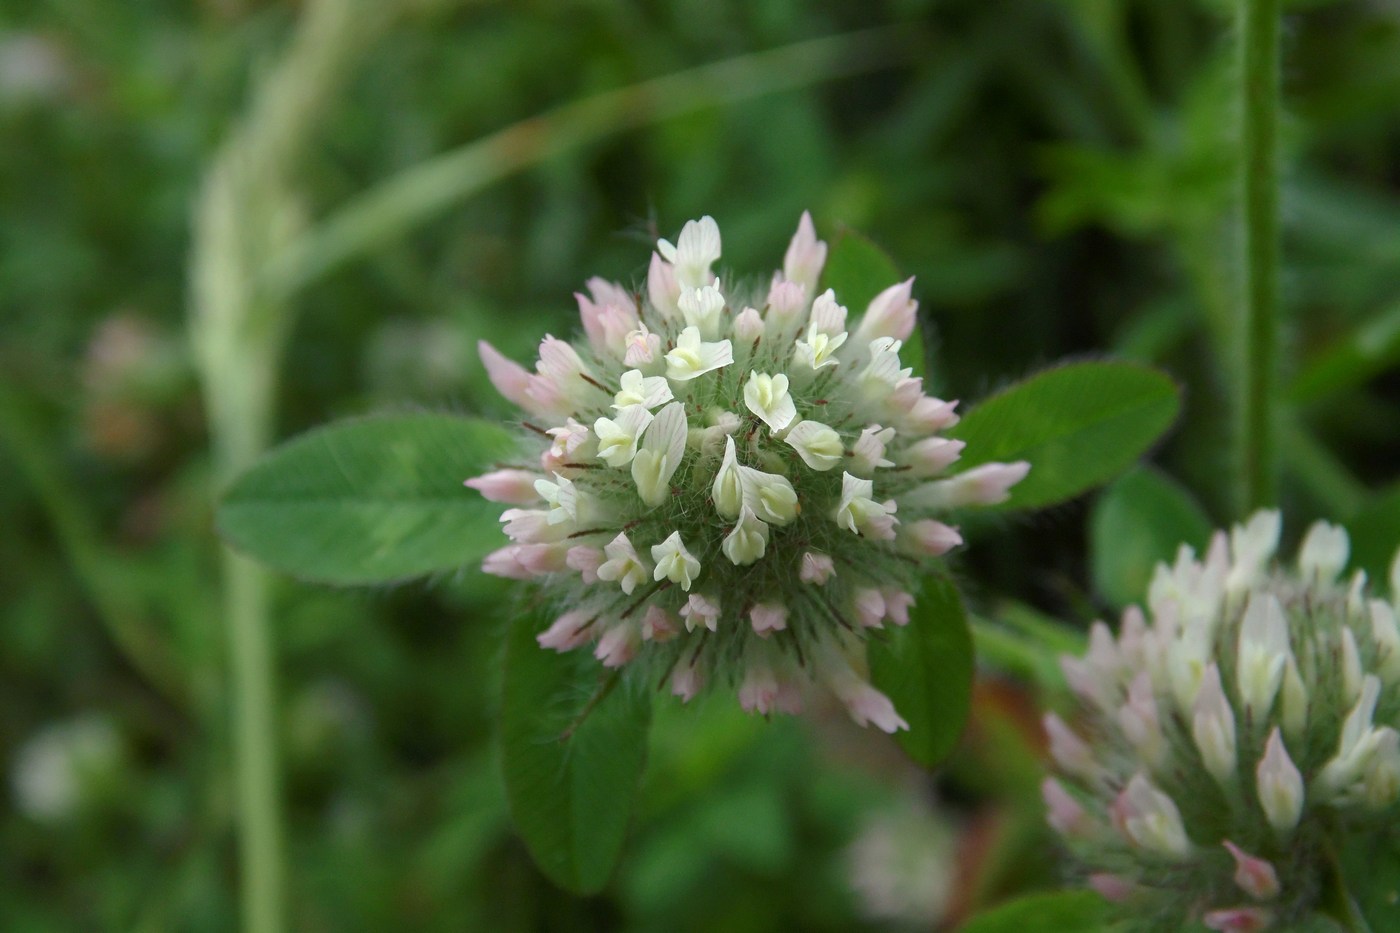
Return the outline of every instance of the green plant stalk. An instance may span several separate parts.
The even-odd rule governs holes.
[[[1277,401],[1279,392],[1278,362],[1279,270],[1280,257],[1278,128],[1280,103],[1280,40],[1281,0],[1240,0],[1239,15],[1241,117],[1241,155],[1243,210],[1244,291],[1239,332],[1241,352],[1235,435],[1238,476],[1237,510],[1243,515],[1254,509],[1276,504],[1278,493]]]

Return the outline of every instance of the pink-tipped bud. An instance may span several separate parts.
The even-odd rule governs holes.
[[[944,554],[964,543],[957,529],[932,519],[922,519],[904,526],[901,538],[909,548],[919,554],[936,557]]]
[[[904,459],[914,476],[921,477],[937,475],[959,459],[966,445],[964,441],[935,436],[915,442],[906,451]]]
[[[879,589],[864,588],[856,591],[853,600],[852,608],[857,621],[860,626],[870,628],[881,627],[885,616],[886,607],[883,595]]]
[[[907,592],[892,588],[882,590],[885,602],[886,617],[896,625],[901,626],[907,625],[909,621],[909,609],[915,604],[915,598]]]
[[[1279,895],[1281,888],[1277,873],[1270,862],[1245,852],[1229,840],[1223,840],[1222,844],[1235,860],[1236,866],[1234,881],[1246,893],[1257,900],[1271,900]]]
[[[519,545],[513,544],[492,552],[484,557],[481,564],[483,572],[500,577],[519,580],[531,580],[538,574],[522,560],[522,552],[542,546],[538,545]]]
[[[491,501],[519,505],[525,505],[538,502],[540,498],[534,486],[535,481],[541,478],[539,474],[530,471],[515,469],[501,469],[466,480],[464,485],[480,492],[483,497]]]
[[[592,623],[595,617],[591,613],[581,610],[574,610],[559,616],[548,629],[538,635],[536,640],[543,647],[562,652],[570,650],[586,642],[593,636]]]
[[[704,678],[696,667],[681,663],[674,671],[671,677],[671,693],[687,703],[699,693],[703,686]]]
[[[760,636],[766,638],[773,632],[786,629],[788,612],[784,605],[776,603],[761,603],[754,606],[750,611],[750,619],[754,632]]]
[[[772,668],[765,664],[751,662],[747,665],[744,679],[739,690],[739,700],[742,708],[747,712],[767,715],[776,708],[778,693],[778,681]]]
[[[565,563],[568,568],[579,572],[584,582],[590,584],[598,582],[599,578],[597,572],[607,558],[600,549],[582,545],[570,547],[566,554]]]
[[[1100,769],[1088,744],[1082,739],[1055,713],[1047,713],[1043,719],[1043,725],[1049,742],[1050,754],[1058,766],[1067,773],[1093,779],[1099,775]]]
[[[1041,787],[1043,799],[1047,809],[1047,821],[1052,828],[1061,835],[1067,838],[1086,835],[1091,830],[1091,822],[1084,808],[1067,792],[1059,781],[1052,777],[1048,777],[1043,780]]]
[[[817,585],[824,585],[835,573],[834,564],[831,557],[823,553],[809,551],[803,554],[799,576],[801,582]]]
[[[940,431],[953,426],[960,420],[956,412],[957,400],[947,401],[927,396],[920,396],[907,409],[904,416],[904,428],[925,433]]]
[[[827,257],[827,244],[817,239],[815,229],[809,212],[803,211],[797,230],[790,242],[784,258],[783,278],[788,281],[802,284],[810,295],[813,291],[819,278]]]
[[[507,358],[486,341],[482,340],[478,344],[479,356],[493,385],[502,396],[519,407],[536,414],[542,413],[529,392],[532,382],[536,378],[522,366]]]
[[[768,307],[767,311],[768,319],[783,330],[792,331],[799,329],[807,308],[807,297],[811,292],[798,283],[786,281],[778,281],[773,284],[767,299]]]
[[[712,632],[717,630],[717,624],[720,613],[720,607],[717,601],[712,601],[697,593],[692,593],[689,597],[686,605],[681,608],[680,613],[689,632],[698,627],[703,627],[708,629]]]
[[[913,281],[912,277],[906,281],[886,288],[871,301],[855,332],[855,343],[862,345],[880,337],[890,337],[902,341],[907,340],[915,328],[918,303],[911,298]]]
[[[641,636],[643,640],[661,643],[671,640],[679,634],[679,625],[673,614],[658,606],[649,606],[641,625]]]
[[[600,637],[594,653],[595,657],[607,668],[614,669],[621,667],[634,657],[640,642],[639,633],[633,625],[626,622],[622,622],[612,626]]]
[[[662,316],[671,319],[679,317],[678,299],[680,294],[680,289],[676,279],[674,267],[653,252],[648,272],[648,292],[651,303]]]
[[[1263,908],[1251,907],[1236,907],[1209,911],[1203,916],[1202,921],[1207,928],[1224,933],[1255,933],[1266,930],[1273,924],[1273,913]]]
[[[1120,876],[1109,873],[1095,873],[1088,876],[1087,881],[1089,887],[1095,891],[1106,900],[1112,903],[1122,903],[1131,899],[1138,889],[1136,885]]]
[[[958,486],[957,505],[979,504],[992,505],[1004,502],[1009,498],[1009,490],[1026,476],[1030,469],[1030,464],[1024,460],[1011,463],[988,463],[961,474],[953,480]]]
[[[734,320],[733,329],[735,340],[742,346],[749,345],[765,334],[765,325],[758,311],[752,308],[746,308]]]

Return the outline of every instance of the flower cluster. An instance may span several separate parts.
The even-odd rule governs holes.
[[[1350,543],[1343,529],[1319,522],[1306,534],[1294,569],[1274,564],[1281,522],[1277,512],[1260,512],[1227,535],[1217,532],[1202,560],[1183,545],[1173,566],[1159,565],[1147,597],[1149,618],[1135,606],[1124,613],[1117,639],[1102,622],[1094,624],[1086,656],[1063,659],[1064,672],[1085,709],[1075,729],[1052,714],[1044,722],[1059,775],[1044,782],[1050,822],[1088,872],[1088,883],[1112,900],[1127,902],[1146,928],[1176,930],[1197,919],[1213,930],[1248,931],[1290,926],[1317,906],[1333,851],[1345,834],[1366,832],[1394,813],[1400,789],[1400,640],[1394,599],[1400,590],[1400,554],[1390,576],[1391,602],[1369,596],[1365,572],[1342,580]]]
[[[496,389],[527,413],[525,424],[540,451],[538,458],[467,481],[489,499],[515,506],[501,515],[511,544],[488,556],[483,566],[491,574],[542,581],[565,611],[538,637],[542,646],[563,651],[590,644],[604,666],[649,671],[685,700],[715,681],[736,686],[744,708],[761,713],[798,711],[802,684],[813,675],[836,692],[856,720],[891,732],[906,726],[890,702],[862,676],[864,633],[887,622],[906,624],[915,585],[932,560],[962,542],[957,530],[934,517],[959,506],[1002,501],[1028,465],[989,464],[941,479],[964,445],[938,433],[956,422],[955,403],[930,397],[899,355],[917,322],[911,280],[892,285],[875,297],[854,327],[834,291],[816,292],[827,251],[805,213],[771,287],[744,287],[711,271],[721,253],[720,229],[709,216],[686,224],[675,244],[662,239],[651,259],[645,296],[595,277],[578,299],[585,338],[573,344],[546,335],[533,373],[482,343],[481,356]]]

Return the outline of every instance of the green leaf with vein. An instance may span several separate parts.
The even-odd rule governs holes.
[[[1156,564],[1163,561],[1170,562],[1181,544],[1187,544],[1203,554],[1213,529],[1212,522],[1189,492],[1169,477],[1150,467],[1141,467],[1129,471],[1105,489],[1095,504],[1090,518],[1091,571],[1095,587],[1110,603],[1119,608],[1144,599]]]
[[[839,235],[831,246],[818,289],[832,288],[842,305],[847,307],[853,322],[863,315],[871,300],[884,289],[905,279],[887,253],[867,237],[853,231],[846,231]],[[915,377],[925,377],[927,364],[921,327],[916,324],[914,331],[904,343],[900,354],[902,361],[912,369]]]
[[[469,418],[430,412],[347,420],[309,432],[274,449],[234,482],[219,504],[217,519],[220,533],[235,548],[276,569],[307,580],[346,585],[390,582],[469,565],[504,543],[496,526],[501,509],[462,483],[514,454],[512,433],[499,425]]]
[[[1127,362],[1082,362],[1045,370],[979,403],[947,435],[964,440],[967,445],[959,468],[966,469],[986,462],[1028,460],[1031,464],[1030,474],[1012,489],[1012,495],[1002,509],[1041,507],[1068,500],[1116,476],[1139,458],[1172,424],[1181,406],[1176,386],[1167,375],[1155,369]]]
[[[615,673],[599,678],[599,666],[586,650],[559,654],[542,648],[535,640],[543,625],[537,614],[523,613],[512,623],[506,648],[501,727],[502,761],[507,797],[515,825],[540,869],[558,885],[580,894],[598,892],[609,880],[621,853],[645,761],[650,713],[648,697],[631,686],[620,684]]]
[[[905,627],[890,627],[883,638],[870,640],[867,651],[872,683],[889,697],[910,728],[895,735],[908,755],[926,767],[933,767],[951,752],[962,732],[969,712],[973,670],[972,640],[964,607],[956,586],[947,578],[932,576],[927,579]]]

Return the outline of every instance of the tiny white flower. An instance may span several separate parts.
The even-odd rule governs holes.
[[[830,427],[820,422],[811,420],[804,420],[797,423],[782,440],[793,447],[809,468],[819,471],[831,470],[841,462],[844,452],[840,435]]]
[[[659,254],[674,266],[676,280],[682,289],[693,289],[709,284],[711,277],[710,268],[721,256],[721,238],[718,224],[708,215],[697,220],[691,220],[684,225],[675,245],[664,239],[659,240],[657,246]]]
[[[847,334],[843,332],[834,335],[830,335],[819,330],[817,325],[814,321],[809,327],[806,340],[799,339],[795,342],[794,359],[800,364],[815,371],[827,366],[836,366],[838,362],[834,354],[846,342]]]
[[[679,531],[674,531],[664,542],[651,548],[651,556],[655,563],[654,578],[658,582],[664,579],[680,584],[683,590],[689,591],[694,578],[700,572],[701,564],[686,548]]]
[[[1232,593],[1241,592],[1254,584],[1262,575],[1265,565],[1277,548],[1281,527],[1281,515],[1277,510],[1256,512],[1244,525],[1236,525],[1230,532],[1230,546],[1232,561],[1226,583],[1227,590]]]
[[[815,298],[810,311],[810,327],[812,331],[834,338],[840,336],[844,339],[846,332],[847,309],[838,302],[833,289],[829,289]]]
[[[1275,727],[1270,734],[1266,743],[1265,750],[1256,770],[1256,784],[1259,801],[1271,826],[1279,832],[1290,832],[1297,824],[1303,807],[1305,791],[1301,774],[1287,752],[1279,728]]]
[[[644,323],[639,323],[637,329],[630,331],[625,338],[624,364],[631,367],[650,365],[661,356],[661,336],[651,332]]]
[[[1218,666],[1212,662],[1206,668],[1196,700],[1192,725],[1192,734],[1207,770],[1223,785],[1233,777],[1236,766],[1236,726],[1233,711],[1223,691]]]
[[[684,453],[687,434],[687,423],[683,406],[678,402],[672,402],[661,410],[647,428],[632,463],[631,473],[641,498],[647,505],[658,506],[669,496],[669,481],[679,467]]]
[[[880,337],[869,342],[870,361],[859,376],[860,382],[867,392],[882,398],[889,396],[902,381],[911,377],[912,368],[902,367],[899,352],[902,345],[900,341],[890,337]]]
[[[1282,681],[1285,666],[1290,656],[1287,623],[1282,606],[1274,594],[1253,594],[1246,607],[1240,629],[1236,670],[1239,693],[1246,707],[1261,716],[1267,714]]]
[[[725,298],[715,285],[706,285],[702,287],[683,289],[678,301],[678,305],[685,323],[696,328],[704,340],[714,340],[721,334]]]
[[[766,424],[772,432],[780,432],[789,426],[796,417],[796,407],[789,391],[789,381],[786,375],[781,373],[774,375],[752,371],[744,389],[744,397],[746,408]]]
[[[669,383],[665,377],[657,376],[648,377],[636,368],[623,373],[620,379],[621,390],[615,395],[612,408],[619,410],[638,405],[650,410],[672,401],[673,397]]]
[[[744,500],[744,491],[742,477],[735,453],[735,445],[732,437],[727,435],[725,453],[712,487],[711,496],[717,512],[724,518],[734,518],[738,516]]]
[[[876,469],[893,467],[895,463],[885,458],[886,449],[896,435],[895,429],[890,427],[882,428],[878,423],[864,428],[852,449],[851,468],[858,473],[864,475],[873,474]]]
[[[829,555],[810,551],[804,553],[801,561],[799,578],[802,582],[820,586],[825,584],[835,574],[834,561]]]
[[[765,555],[769,536],[769,526],[755,515],[752,509],[745,505],[741,510],[739,521],[732,530],[724,539],[721,546],[726,557],[736,566],[744,566],[756,562]]]
[[[833,517],[837,524],[854,533],[882,537],[872,533],[882,527],[881,519],[887,519],[893,511],[890,503],[877,503],[870,497],[874,487],[872,481],[854,476],[844,471],[841,498]]]
[[[1341,527],[1318,521],[1308,531],[1301,546],[1299,557],[1299,571],[1304,578],[1326,584],[1334,583],[1347,562],[1349,555],[1349,540],[1346,531]]]
[[[727,339],[716,342],[703,342],[699,330],[691,325],[682,330],[675,348],[666,354],[667,378],[677,382],[688,381],[732,363],[733,359],[731,341]]]
[[[692,631],[697,627],[703,627],[712,632],[717,631],[717,624],[721,611],[720,604],[700,594],[691,594],[686,603],[680,610],[680,614],[685,621],[687,631]]]
[[[631,596],[637,586],[648,579],[650,568],[644,563],[625,533],[620,533],[603,549],[607,559],[597,570],[597,575],[600,580],[619,583],[624,593]]]
[[[655,418],[644,405],[636,404],[623,409],[617,419],[599,418],[594,422],[594,431],[598,440],[598,456],[614,468],[620,468],[632,462],[637,452],[639,439]]]
[[[1186,835],[1179,811],[1171,797],[1157,789],[1143,773],[1137,773],[1129,782],[1119,800],[1119,806],[1124,815],[1123,823],[1125,832],[1130,840],[1143,848],[1171,857],[1182,858],[1190,853],[1191,845]]]
[[[535,489],[550,507],[548,515],[548,523],[554,525],[577,521],[579,516],[580,494],[572,481],[555,473],[555,482],[543,479],[535,480]]]
[[[801,509],[797,495],[791,484],[785,477],[746,467],[740,467],[739,472],[742,479],[744,501],[761,520],[781,526],[789,524],[795,520]]]

